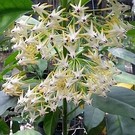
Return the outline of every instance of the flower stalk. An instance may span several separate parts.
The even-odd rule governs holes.
[[[61,135],[67,135],[67,101],[65,97],[63,100],[63,119],[62,124],[63,128],[62,126],[62,132],[63,134]]]

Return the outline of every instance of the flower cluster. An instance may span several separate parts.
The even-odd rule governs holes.
[[[20,77],[19,75],[16,75],[8,78],[4,78],[6,79],[6,83],[5,83],[2,85],[3,89],[3,91],[11,96],[20,96],[20,95],[22,92],[22,87],[24,84],[22,81],[23,76]]]
[[[37,85],[33,88],[30,85],[26,92],[18,91],[21,84],[20,81],[21,79],[17,77],[9,78],[7,82],[3,85],[4,91],[11,95],[15,95],[20,96],[16,110],[18,110],[21,106],[23,113],[28,112],[32,123],[36,117],[40,115],[43,115],[49,111],[47,110],[55,111],[57,107],[61,106],[61,102],[64,98],[68,102],[72,102],[76,105],[83,101],[87,103],[87,104],[91,104],[91,95],[94,93],[98,94],[102,96],[106,96],[106,93],[109,92],[109,87],[115,84],[114,76],[120,73],[116,68],[112,62],[104,57],[100,53],[103,47],[108,46],[121,46],[121,42],[126,35],[126,31],[132,28],[131,24],[126,24],[121,20],[119,15],[113,11],[116,9],[122,11],[122,9],[119,3],[117,8],[117,2],[110,0],[109,6],[111,3],[111,8],[112,12],[108,11],[111,15],[106,16],[104,20],[100,21],[98,18],[96,21],[91,12],[87,11],[87,7],[82,6],[81,1],[76,5],[71,4],[72,10],[68,14],[65,9],[57,10],[48,10],[52,6],[45,4],[38,4],[32,6],[33,10],[39,15],[38,23],[34,24],[28,24],[27,21],[21,21],[17,22],[15,28],[11,32],[13,36],[12,41],[16,43],[13,45],[13,49],[18,50],[18,54],[16,58],[18,60],[18,64],[27,66],[29,64],[36,64],[38,59],[45,59],[48,61],[54,61],[53,66],[55,67],[53,71],[43,80],[41,80],[41,83]],[[8,89],[11,89],[10,94]]]

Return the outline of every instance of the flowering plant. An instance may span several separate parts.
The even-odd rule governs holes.
[[[22,117],[21,122],[24,120],[31,124],[32,124],[40,118],[44,121],[44,127],[46,135],[52,135],[54,132],[58,124],[58,120],[62,119],[62,134],[66,135],[72,130],[74,135],[78,128],[73,125],[73,130],[70,124],[71,120],[82,113],[85,114],[78,120],[85,119],[80,123],[84,126],[79,127],[79,129],[83,129],[86,134],[89,130],[98,125],[103,121],[105,115],[106,109],[100,107],[99,102],[104,104],[106,99],[108,101],[108,93],[110,92],[110,88],[117,83],[114,77],[121,73],[119,69],[117,69],[111,58],[108,57],[107,54],[103,53],[104,48],[122,47],[122,42],[125,37],[127,31],[133,28],[133,26],[126,22],[126,23],[120,19],[121,13],[125,12],[126,6],[117,2],[117,0],[109,0],[107,4],[109,8],[107,16],[101,17],[97,15],[97,16],[90,11],[89,8],[82,4],[81,0],[77,4],[70,3],[69,9],[63,8],[52,9],[52,6],[45,3],[33,5],[32,8],[38,16],[36,23],[33,24],[29,22],[30,17],[24,20],[17,21],[15,27],[11,30],[12,40],[14,44],[12,48],[17,52],[16,56],[17,64],[22,66],[21,70],[9,77],[3,78],[7,81],[2,86],[2,91],[11,96],[16,96],[18,100],[14,112]],[[96,124],[90,120],[86,120],[90,117],[96,115]],[[34,73],[32,77],[28,77],[27,70],[30,70]],[[33,78],[37,80],[36,84],[29,82],[29,78]],[[96,108],[102,108],[100,110]],[[119,114],[119,112],[115,114]]]

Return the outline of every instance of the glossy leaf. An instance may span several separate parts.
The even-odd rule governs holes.
[[[3,75],[4,75],[9,72],[13,69],[19,65],[15,64],[12,64],[12,65],[4,68],[0,74]]]
[[[105,113],[97,108],[94,107],[90,105],[85,105],[84,108],[84,123],[88,131],[93,128],[97,126],[101,123],[104,118]]]
[[[88,3],[90,1],[88,0],[82,0],[82,5],[84,5]]]
[[[118,60],[118,64],[117,62],[116,67],[122,71],[126,72],[127,70],[126,71],[126,66],[130,67],[128,66],[129,64],[129,62],[127,62],[124,60],[119,58]]]
[[[88,135],[99,135],[103,132],[104,135],[103,129],[104,130],[106,126],[105,118],[97,127],[93,128],[89,131],[88,132],[87,131]]]
[[[44,74],[44,72],[47,68],[48,64],[46,60],[42,59],[41,59],[39,60],[38,61],[38,62],[36,66],[35,65],[35,70],[37,74],[38,77],[39,75],[39,78],[42,78]],[[31,71],[32,71],[32,70],[31,69]]]
[[[34,79],[33,78],[25,80],[26,85],[27,84],[30,84],[31,88],[33,88],[41,82],[40,80]]]
[[[125,72],[122,72],[122,74],[120,74],[116,76],[115,75],[115,79],[117,82],[121,82],[131,84],[135,84],[135,75],[130,74]]]
[[[127,89],[128,88],[118,87],[112,87],[111,90],[112,91],[107,94],[107,97],[100,96],[95,94],[92,95],[93,100],[92,103],[93,106],[98,108],[105,112],[112,114],[115,114],[124,116],[128,117],[135,118],[135,91]]]
[[[2,115],[8,108],[13,107],[15,106],[17,102],[17,98],[13,97],[11,97],[6,94],[2,91],[0,91],[0,115]]]
[[[4,120],[0,119],[0,134],[3,135],[9,134],[10,130],[9,126],[7,124]]]
[[[30,24],[35,24],[33,25],[38,24],[39,24],[39,21],[34,18],[24,15],[22,16],[15,21],[18,22],[21,20],[26,21],[27,19],[27,23]]]
[[[42,135],[40,133],[32,129],[24,129],[26,130],[19,131],[13,134],[14,135]]]
[[[78,4],[80,0],[60,0],[60,3],[62,7],[68,9],[70,5],[70,3],[77,5],[78,5]],[[81,3],[81,5],[84,5],[88,3],[90,1],[88,0],[82,0]]]
[[[112,48],[108,50],[110,51],[108,52],[110,52],[115,56],[129,62],[133,64],[135,64],[135,54],[125,49],[121,48]]]
[[[17,121],[13,121],[12,127],[13,133],[15,133],[20,130],[20,123]]]
[[[0,81],[4,80],[3,79],[3,77],[0,73]]]
[[[111,114],[107,115],[106,119],[107,135],[134,135],[135,133],[135,127],[134,129],[135,125],[135,120],[132,119],[127,117],[123,117],[118,115],[109,115]]]
[[[89,2],[91,1],[89,0],[81,0],[81,5],[84,5],[88,3]],[[76,5],[77,4],[78,4],[80,0],[74,0]]]
[[[4,66],[8,66],[7,65],[16,61],[16,57],[18,53],[16,50],[15,52],[11,53],[4,61]]]
[[[129,36],[133,36],[134,38],[135,33],[135,29],[132,29],[128,31],[127,34]]]
[[[47,66],[47,61],[43,59],[39,59],[41,60],[38,60],[38,64],[37,65],[39,69],[41,72],[41,73],[45,72],[43,71],[46,70]]]
[[[70,121],[74,118],[80,114],[82,114],[84,110],[83,107],[79,106],[78,107],[76,106],[75,105],[73,102],[69,102],[67,105],[67,110],[68,120]]]
[[[62,8],[68,8],[69,4],[71,0],[60,0],[60,5],[61,3]]]
[[[19,1],[13,0],[4,0],[0,1],[0,19],[1,17],[0,22],[0,32],[2,32],[14,21],[21,15],[28,12],[29,11],[31,11],[31,7],[32,3],[30,0],[17,0]]]
[[[42,126],[44,126],[44,130],[47,135],[53,135],[53,134],[55,131],[56,125],[57,125],[60,113],[60,111],[58,109],[54,112],[49,112],[49,113],[45,115],[44,121],[44,125]]]

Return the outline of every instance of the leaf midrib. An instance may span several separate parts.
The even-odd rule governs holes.
[[[123,129],[125,128],[122,128],[122,120],[120,120],[120,116],[116,116],[118,117],[119,127],[122,134],[120,135],[123,135]]]
[[[130,107],[135,110],[135,107],[125,102],[123,102],[114,98],[110,97],[108,97],[116,101],[122,103],[120,104],[125,104],[125,105]],[[135,119],[135,116],[134,117]]]

